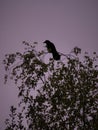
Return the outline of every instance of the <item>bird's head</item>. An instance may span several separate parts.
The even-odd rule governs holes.
[[[52,43],[48,40],[45,40],[43,43],[50,44],[48,43]]]
[[[49,53],[51,53],[52,49],[51,51],[51,46],[49,45],[53,44],[48,40],[46,40],[42,43],[45,43]]]

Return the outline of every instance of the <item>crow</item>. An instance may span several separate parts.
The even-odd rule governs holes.
[[[52,53],[54,60],[60,60],[60,56],[56,49],[55,45],[51,42],[48,40],[46,40],[42,43],[46,43],[46,46],[49,53]]]

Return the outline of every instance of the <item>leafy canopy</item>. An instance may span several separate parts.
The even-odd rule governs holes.
[[[21,109],[20,113],[16,106],[11,106],[11,111],[10,118],[5,120],[6,126],[6,130],[63,130],[97,130],[98,128],[97,119],[98,121],[98,69],[97,62],[98,55],[94,52],[91,58],[88,53],[85,53],[83,58],[81,54],[81,49],[77,47],[74,48],[72,53],[65,55],[61,53],[61,55],[66,57],[61,61],[56,61],[50,58],[49,63],[45,63],[42,59],[46,54],[43,50],[37,52],[36,47],[38,43],[33,43],[32,45],[24,41],[23,43],[26,47],[23,53],[19,52],[11,54],[6,54],[4,61],[5,69],[7,73],[5,75],[5,84],[9,77],[10,78],[15,81],[16,86],[19,90],[18,97],[20,99],[19,106]]]

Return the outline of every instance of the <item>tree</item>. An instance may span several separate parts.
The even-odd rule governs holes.
[[[41,57],[45,55],[44,51],[37,52],[36,48],[37,42],[32,45],[26,42],[22,42],[27,46],[24,51],[24,53],[17,52],[12,54],[7,54],[4,61],[5,69],[6,71],[10,71],[10,75],[5,74],[5,83],[9,77],[16,82],[15,83],[19,90],[18,97],[20,98],[19,107],[21,107],[21,111],[19,112],[17,107],[11,106],[11,111],[10,118],[6,120],[6,130],[98,130],[98,125],[97,123],[98,119],[98,68],[97,62],[98,55],[94,52],[91,58],[86,51],[83,57],[82,56],[80,48],[76,47],[73,50],[73,54],[64,55],[66,56],[64,61],[56,61],[52,59],[49,60],[49,63],[45,63],[45,62],[41,60]],[[24,121],[26,122],[24,125]]]

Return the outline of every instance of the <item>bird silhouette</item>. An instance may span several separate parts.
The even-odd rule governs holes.
[[[51,42],[48,40],[46,40],[42,43],[46,43],[46,46],[49,53],[52,53],[54,60],[60,60],[60,56],[56,49],[55,45]]]

